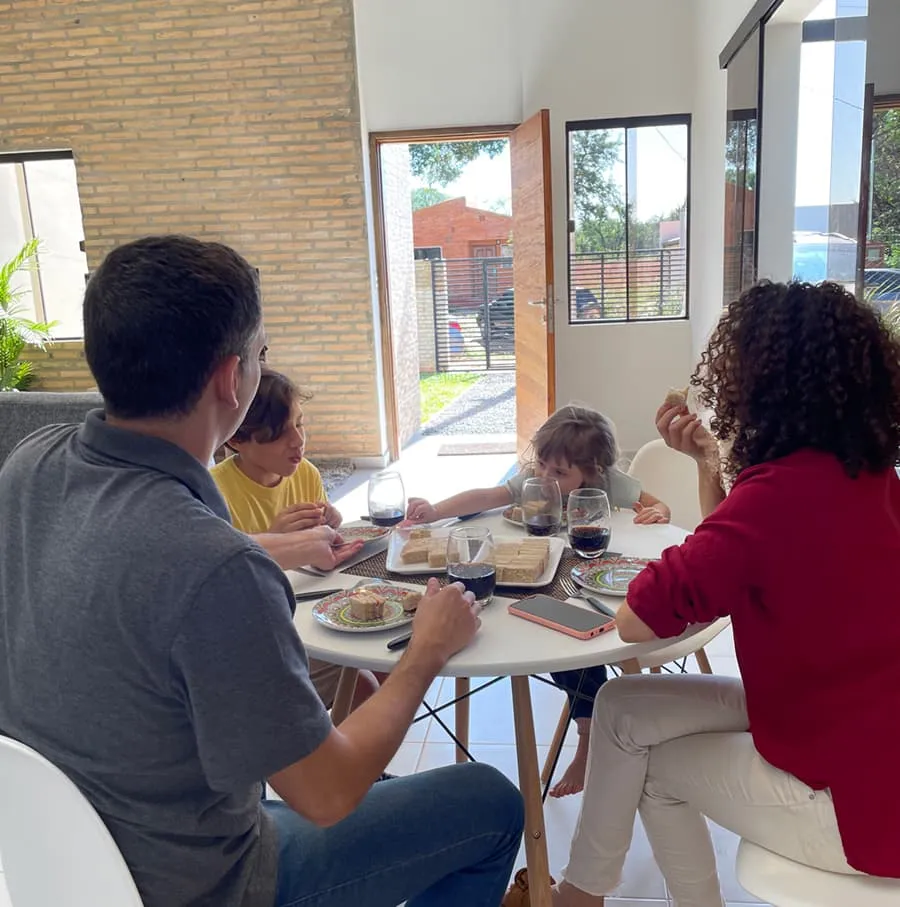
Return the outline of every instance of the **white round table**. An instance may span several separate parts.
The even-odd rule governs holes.
[[[447,662],[440,675],[460,678],[507,675],[511,678],[520,787],[525,803],[525,839],[532,907],[550,907],[550,886],[540,781],[528,675],[581,668],[603,664],[618,664],[627,672],[639,672],[637,658],[672,644],[673,639],[637,645],[624,643],[614,630],[584,642],[508,614],[507,607],[513,599],[503,598],[501,589],[489,607],[482,612],[482,627],[472,644]],[[385,643],[403,630],[361,634],[338,632],[324,627],[312,617],[312,602],[298,603],[294,622],[310,656],[349,668],[389,672],[403,653],[389,652]],[[627,556],[658,557],[665,548],[681,543],[688,533],[671,525],[635,526],[632,513],[620,512],[613,515],[610,549]],[[339,587],[348,588],[359,582],[361,577],[338,573],[319,578],[293,571],[287,573],[296,592]],[[525,531],[507,522],[495,511],[472,520],[469,524],[489,527],[496,539],[522,537]],[[356,670],[346,670],[335,704],[335,720],[339,721],[348,707]],[[604,601],[615,608],[625,599],[605,596]],[[574,604],[590,607],[578,599],[569,599]]]

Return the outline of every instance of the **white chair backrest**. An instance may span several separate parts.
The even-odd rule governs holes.
[[[142,907],[141,900],[127,866],[105,825],[79,789],[54,765],[30,748],[0,735],[0,852],[6,884],[14,907]]]
[[[669,448],[662,439],[656,439],[646,444],[638,450],[629,468],[629,474],[640,480],[644,489],[668,505],[671,511],[673,525],[692,532],[701,521],[697,467],[691,458]]]

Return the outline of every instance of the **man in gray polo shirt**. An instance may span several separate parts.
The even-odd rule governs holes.
[[[254,395],[266,346],[254,269],[226,246],[168,235],[140,240],[114,250],[92,276],[85,295],[85,350],[106,405],[80,426],[49,426],[16,448],[0,473],[0,731],[37,749],[72,778],[104,819],[132,872],[146,907],[351,907],[392,907],[405,900],[416,907],[497,907],[508,879],[522,829],[522,800],[500,773],[480,765],[456,766],[372,786],[396,751],[426,690],[447,659],[471,640],[478,626],[469,596],[458,587],[429,591],[416,616],[412,643],[383,688],[336,729],[309,681],[306,654],[292,624],[292,587],[264,550],[228,523],[228,511],[206,469],[212,452],[234,432]],[[285,802],[260,803],[260,778],[267,778]],[[309,543],[328,551],[332,538],[316,530]]]

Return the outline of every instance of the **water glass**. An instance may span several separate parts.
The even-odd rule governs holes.
[[[570,545],[577,555],[583,558],[594,558],[600,556],[608,548],[611,537],[611,507],[606,492],[600,489],[584,488],[572,492],[569,496],[567,512],[568,540]]]
[[[462,583],[466,590],[474,594],[476,602],[483,606],[489,604],[493,597],[496,584],[496,573],[494,544],[491,532],[485,527],[464,527],[452,530],[448,538],[447,555],[447,572],[449,581]]]
[[[557,534],[562,526],[562,498],[559,484],[555,479],[534,477],[525,480],[522,490],[522,508],[526,531],[533,536],[549,536]]]
[[[402,478],[398,472],[389,470],[376,473],[368,482],[368,498],[369,516],[374,525],[385,527],[393,526],[404,519],[406,507],[406,497]]]

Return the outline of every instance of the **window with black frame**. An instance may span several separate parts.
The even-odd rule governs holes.
[[[667,116],[567,123],[569,206],[569,319],[571,324],[686,319],[688,310],[690,115]]]
[[[757,244],[759,123],[760,67],[761,40],[758,27],[728,64],[728,103],[725,156],[724,300],[727,305],[757,280]]]
[[[53,323],[51,334],[54,340],[79,339],[83,336],[82,309],[83,290],[88,269],[84,246],[84,230],[73,154],[69,151],[0,153],[0,266],[9,261],[29,244],[36,244],[37,250],[29,258],[33,265],[13,276],[13,289],[17,294],[15,302],[19,315],[30,320]]]

